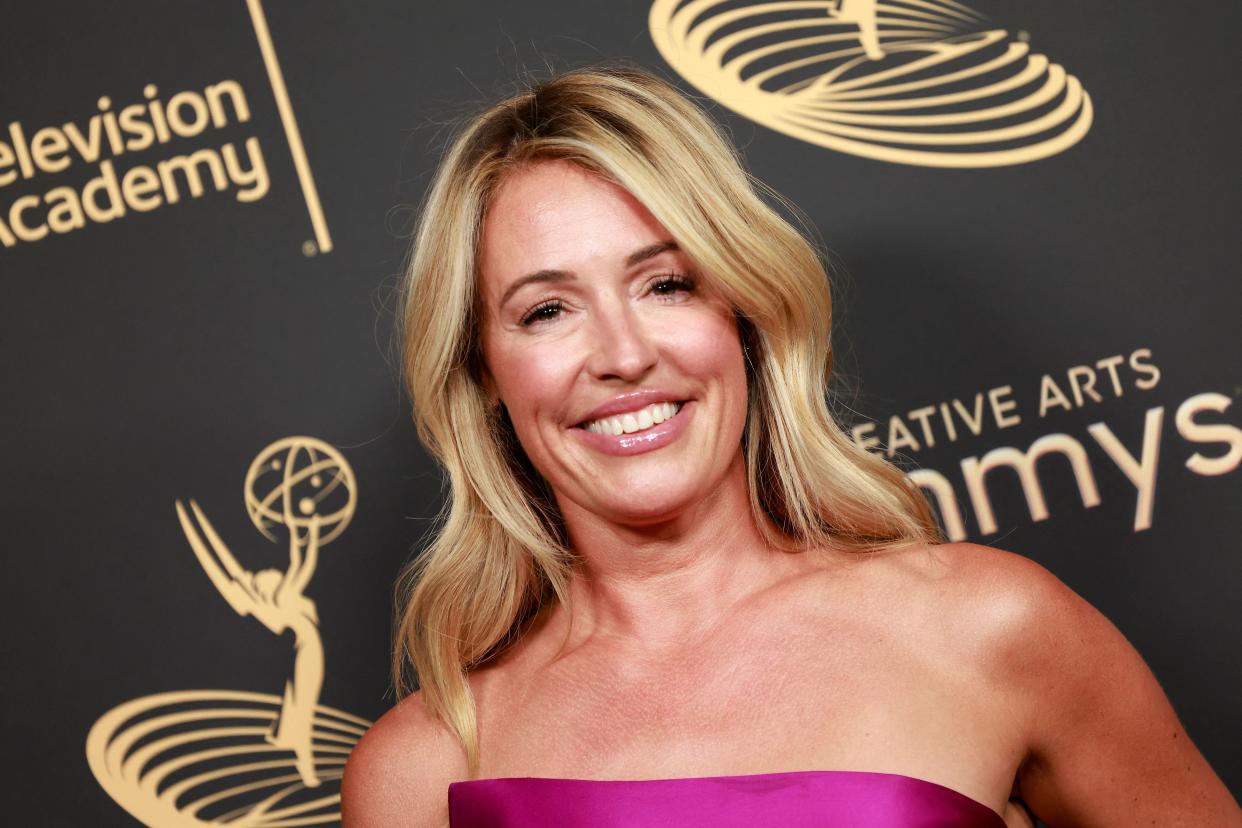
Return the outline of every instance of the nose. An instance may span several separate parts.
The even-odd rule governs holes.
[[[658,349],[643,321],[628,303],[622,302],[618,306],[600,309],[589,332],[590,337],[587,368],[596,379],[619,379],[630,382],[639,380],[648,373],[658,360]]]

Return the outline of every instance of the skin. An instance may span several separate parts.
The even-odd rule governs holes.
[[[770,773],[793,770],[870,770],[914,776],[955,790],[999,812],[1010,826],[1031,825],[1018,797],[1050,825],[1242,825],[1237,805],[1187,737],[1150,670],[1114,626],[1042,567],[1018,555],[967,544],[900,547],[868,555],[827,548],[813,555],[781,552],[766,545],[749,509],[740,442],[747,401],[742,352],[732,313],[699,279],[691,292],[656,286],[665,273],[695,274],[693,264],[675,249],[626,267],[632,253],[670,236],[629,193],[566,162],[549,161],[515,172],[501,185],[485,220],[481,247],[482,335],[488,393],[505,405],[525,452],[552,485],[581,565],[571,584],[573,615],[557,604],[544,609],[500,659],[470,674],[479,713],[483,777],[526,776],[631,779]],[[467,777],[464,754],[416,693],[400,702],[364,736],[348,762],[341,792],[346,827],[445,825],[447,784]],[[671,389],[697,406],[678,441],[648,454],[615,458],[583,446],[571,429],[602,401],[636,388]],[[548,268],[571,271],[574,279],[527,284],[502,303],[506,289],[526,274]],[[520,324],[532,307],[558,300],[533,326]]]

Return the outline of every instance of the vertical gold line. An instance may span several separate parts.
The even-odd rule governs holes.
[[[260,0],[246,0],[283,126],[307,207],[320,254],[332,251],[332,243],[312,175],[280,68]]]

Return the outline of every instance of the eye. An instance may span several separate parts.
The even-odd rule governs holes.
[[[523,315],[519,323],[522,326],[528,326],[534,323],[544,321],[549,321],[555,318],[559,313],[563,306],[560,300],[549,300],[539,304],[532,308]]]
[[[695,288],[695,281],[689,277],[678,273],[670,272],[656,276],[650,284],[649,291],[660,297],[671,297],[680,292],[691,293]],[[536,305],[527,311],[519,320],[520,326],[527,327],[556,319],[564,308],[562,301],[558,299],[549,299]]]
[[[654,293],[660,296],[670,296],[679,291],[692,292],[695,286],[694,281],[688,277],[677,273],[668,273],[657,276],[650,289]]]

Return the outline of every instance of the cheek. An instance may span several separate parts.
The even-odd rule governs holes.
[[[528,346],[495,349],[488,353],[488,365],[518,435],[526,443],[526,437],[536,426],[536,417],[561,416],[577,369],[575,349],[549,344],[532,344]]]
[[[731,317],[723,317],[717,313],[705,314],[689,323],[681,325],[670,332],[671,350],[680,366],[687,374],[724,383],[724,391],[731,396],[735,394],[744,398],[746,393],[745,367],[741,344],[735,322]]]

